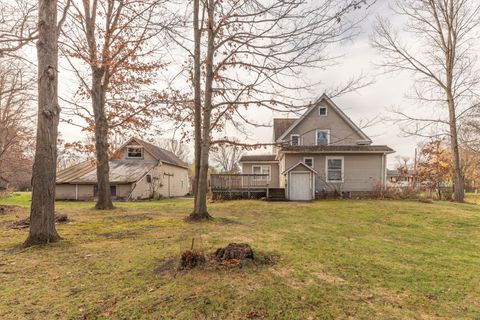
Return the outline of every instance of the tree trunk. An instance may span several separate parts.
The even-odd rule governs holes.
[[[208,177],[210,142],[210,128],[212,103],[213,70],[214,44],[213,20],[214,18],[214,0],[209,0],[208,5],[208,38],[206,66],[205,94],[202,133],[200,160],[200,166],[197,190],[195,197],[194,211],[190,216],[190,220],[206,220],[212,218],[208,212],[207,206]]]
[[[449,119],[450,129],[450,135],[451,143],[450,141],[452,155],[453,159],[454,173],[454,198],[456,202],[464,202],[464,178],[462,172],[462,167],[460,157],[459,147],[458,142],[457,125],[456,121],[455,106],[453,97],[450,93],[448,96]]]
[[[57,27],[57,0],[39,0],[38,32],[37,52],[38,60],[38,117],[36,143],[36,150],[32,176],[32,186],[33,190],[31,207],[29,236],[25,242],[25,246],[57,242],[60,238],[56,230],[54,217],[55,207],[55,194],[58,128],[60,109],[58,102],[58,50]]]
[[[102,68],[93,68],[92,93],[92,103],[95,120],[95,140],[97,167],[97,175],[98,197],[95,209],[106,210],[114,208],[111,198],[109,175],[108,137],[108,125],[105,113],[105,98],[106,94],[105,89],[107,86],[107,72]]]
[[[194,36],[194,74],[193,78],[194,92],[194,139],[195,143],[194,154],[194,169],[193,192],[196,196],[200,169],[201,147],[201,130],[202,116],[201,93],[201,61],[200,57],[201,53],[200,45],[201,37],[201,30],[199,24],[199,14],[200,10],[199,0],[194,0],[194,9],[193,7],[194,15],[193,20]]]

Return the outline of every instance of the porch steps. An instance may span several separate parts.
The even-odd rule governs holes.
[[[285,193],[285,189],[283,188],[270,188],[268,191],[268,195],[267,200],[270,201],[286,201]]]

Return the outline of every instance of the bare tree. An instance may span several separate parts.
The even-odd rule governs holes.
[[[379,18],[372,41],[373,46],[381,52],[385,59],[381,64],[390,72],[403,71],[413,74],[416,83],[414,98],[423,104],[431,105],[431,117],[408,115],[404,112],[398,112],[401,116],[402,126],[409,128],[406,133],[432,137],[428,130],[435,128],[447,133],[453,158],[453,166],[455,189],[455,201],[460,202],[464,201],[464,181],[460,156],[458,132],[459,124],[472,109],[472,100],[478,99],[480,79],[480,73],[476,67],[476,57],[474,51],[480,24],[480,4],[475,0],[402,0],[395,3],[395,13],[407,19],[405,31],[417,45],[407,45],[387,20]]]
[[[5,0],[0,5],[0,57],[16,57],[20,49],[34,40],[38,38],[38,32],[35,20],[35,12],[37,8],[37,2],[26,0]]]
[[[304,69],[328,67],[334,60],[326,55],[326,50],[330,45],[351,37],[355,32],[356,20],[345,18],[367,1],[333,0],[324,0],[313,3],[305,0],[257,1],[241,1],[193,0],[193,50],[189,49],[190,44],[185,33],[176,32],[170,37],[189,53],[189,59],[184,67],[193,85],[193,97],[190,103],[179,102],[187,107],[180,110],[184,115],[178,116],[178,109],[172,109],[173,117],[182,119],[189,118],[193,123],[195,134],[195,171],[194,188],[195,199],[194,212],[189,216],[191,220],[209,219],[206,200],[209,157],[212,146],[232,141],[228,136],[215,141],[214,134],[221,132],[229,125],[241,132],[245,132],[245,126],[267,126],[249,118],[245,112],[255,107],[264,107],[275,111],[300,110],[306,108],[308,103],[298,98],[300,91],[311,88],[311,83],[304,81],[300,75]]]
[[[180,159],[185,162],[187,163],[190,152],[187,145],[184,143],[180,141],[173,138],[169,139],[167,138],[163,138],[158,140],[159,144],[160,147],[166,150],[171,152]]]
[[[32,90],[35,86],[33,79],[26,68],[12,59],[0,62],[0,175],[3,171],[4,157],[15,147],[24,147],[29,143],[33,136],[32,127],[34,114],[30,107],[33,100],[33,94]]]
[[[212,154],[212,159],[215,164],[220,167],[221,171],[225,173],[236,173],[240,172],[239,161],[241,157],[244,149],[240,146],[236,145],[223,144],[215,146],[214,150]]]
[[[152,57],[159,42],[156,37],[162,30],[158,23],[158,17],[163,15],[158,9],[165,0],[132,0],[128,1],[118,0],[84,0],[72,2],[74,10],[67,23],[69,31],[64,33],[65,41],[62,47],[81,83],[78,96],[91,100],[91,109],[77,103],[73,104],[73,116],[80,116],[87,124],[86,129],[95,132],[95,147],[97,167],[98,199],[96,205],[97,209],[113,209],[110,192],[109,171],[109,134],[130,129],[137,129],[148,126],[156,112],[153,106],[159,101],[159,95],[154,99],[150,94],[157,70],[163,67],[162,63]],[[80,67],[86,65],[89,69],[85,74]],[[80,66],[73,59],[80,60]]]
[[[38,68],[38,108],[36,152],[33,168],[32,186],[33,190],[31,207],[29,235],[25,243],[26,246],[55,242],[60,239],[55,227],[54,215],[55,209],[55,190],[58,128],[60,109],[58,102],[58,55],[57,0],[40,0],[38,10],[38,37],[37,46]]]

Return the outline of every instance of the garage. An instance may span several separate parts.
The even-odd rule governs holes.
[[[309,201],[315,199],[315,180],[314,178],[317,173],[314,169],[308,166],[303,163],[299,163],[284,172],[288,177],[287,196],[289,200],[296,201]]]

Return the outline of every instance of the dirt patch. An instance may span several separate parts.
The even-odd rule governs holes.
[[[315,272],[311,274],[315,276],[319,279],[328,283],[333,284],[341,284],[345,282],[346,281],[342,278],[328,273],[324,271],[319,271],[321,272]]]
[[[169,258],[161,262],[159,266],[154,270],[155,274],[157,274],[161,275],[173,272],[177,269],[177,259],[173,258]]]
[[[222,225],[240,225],[241,223],[237,221],[231,219],[225,218],[216,218],[215,221]]]
[[[20,209],[21,207],[13,205],[0,205],[0,215],[4,215],[14,213]]]
[[[150,220],[154,219],[150,216],[145,214],[135,214],[137,215],[132,215],[114,216],[106,217],[105,219],[115,222],[134,222]]]
[[[4,229],[22,229],[29,228],[30,224],[30,218],[24,218],[26,219],[21,219],[16,221],[7,223],[4,227],[6,228]],[[55,214],[55,223],[58,224],[67,223],[71,221],[66,214]]]
[[[179,271],[186,271],[194,269],[213,270],[228,268],[235,268],[233,269],[253,267],[270,266],[275,265],[279,260],[279,255],[260,252],[254,252],[248,244],[231,243],[226,247],[217,249],[215,252],[207,254],[200,251],[188,250],[182,253],[180,260],[173,257],[162,261],[154,271],[157,274],[163,275],[170,273],[176,273]]]

